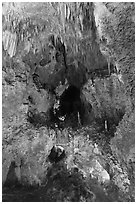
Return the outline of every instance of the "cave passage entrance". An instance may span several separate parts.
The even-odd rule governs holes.
[[[82,122],[81,120],[82,118],[82,104],[80,94],[80,89],[75,86],[71,85],[63,92],[64,93],[60,96],[59,103],[59,107],[57,111],[56,110],[56,115],[60,121],[62,117],[63,119],[64,117],[64,122],[67,123],[69,123],[69,126],[76,126]]]

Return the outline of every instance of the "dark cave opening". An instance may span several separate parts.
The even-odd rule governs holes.
[[[81,100],[80,97],[80,91],[77,87],[73,86],[69,86],[63,93],[60,98],[60,115],[62,116],[66,115],[70,115],[71,113],[78,112],[80,109]]]
[[[80,94],[80,89],[75,86],[71,85],[62,93],[62,94],[59,99],[59,107],[56,109],[53,108],[52,112],[52,116],[53,114],[55,119],[56,117],[56,123],[60,123],[62,120],[62,123],[67,124],[69,126],[79,126],[77,125],[82,124],[82,118],[83,108],[81,99]],[[53,113],[54,111],[54,115]]]

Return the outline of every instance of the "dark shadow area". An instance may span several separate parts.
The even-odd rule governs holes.
[[[60,97],[59,100],[59,106],[57,109],[53,110],[54,114],[52,112],[52,120],[54,117],[54,121],[59,124],[60,123],[61,123],[67,126],[76,127],[83,124],[83,119],[84,107],[82,104],[82,102],[80,96],[80,89],[72,85],[66,89]]]
[[[63,163],[60,163],[56,164],[52,164],[49,168],[46,175],[45,176],[45,180],[42,185],[43,186],[28,186],[30,185],[24,186],[13,186],[12,188],[6,187],[3,188],[3,199],[2,197],[3,202],[57,202],[63,202],[67,201],[72,202],[84,202],[82,201],[91,202],[97,201],[100,202],[108,202],[113,201],[112,199],[107,196],[103,189],[97,182],[93,181],[93,179],[89,179],[88,182],[87,182],[78,168],[72,168],[70,172]]]
[[[73,86],[69,86],[68,89],[66,89],[63,93],[60,98],[60,107],[59,114],[60,116],[64,116],[64,115],[68,116],[72,113],[75,113],[80,112],[81,101],[80,96],[80,89],[76,88],[78,87]]]
[[[122,109],[117,111],[113,110],[115,111],[112,110],[112,116],[108,116],[108,114],[104,114],[104,117],[102,114],[102,118],[96,118],[95,120],[97,124],[98,127],[99,125],[99,130],[97,131],[102,132],[107,131],[105,132],[109,133],[110,137],[113,137],[116,130],[116,128],[121,120],[122,120],[125,113],[125,109]]]

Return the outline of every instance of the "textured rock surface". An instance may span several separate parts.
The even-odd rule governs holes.
[[[95,10],[95,14],[97,11],[96,23],[98,26],[97,31],[98,29],[98,34],[100,39],[105,38],[106,42],[101,43],[102,46],[104,46],[104,52],[109,52],[112,54],[109,56],[115,59],[116,66],[122,76],[122,79],[126,93],[124,94],[128,98],[124,100],[126,103],[127,109],[125,115],[116,132],[116,137],[112,140],[112,144],[122,152],[122,156],[125,157],[124,159],[129,156],[131,150],[134,145],[134,109],[135,87],[135,68],[134,70],[135,64],[135,47],[134,12],[134,3],[122,3],[118,4],[108,3],[96,3]],[[103,11],[101,13],[98,12],[98,9]],[[130,139],[128,138],[130,134]],[[119,146],[121,143],[121,147]],[[127,18],[124,17],[127,16]],[[126,145],[129,144],[131,145]]]
[[[112,57],[115,59],[116,66],[120,73],[122,77],[122,79],[126,93],[127,100],[125,100],[127,109],[122,121],[120,122],[114,137],[111,141],[112,146],[112,150],[117,154],[119,158],[127,163],[130,169],[130,161],[134,167],[135,157],[134,153],[135,135],[135,115],[134,117],[135,83],[135,34],[134,3],[121,3],[117,4],[109,3],[96,3],[95,9],[96,23],[98,26],[98,34],[100,39],[105,38],[106,42],[101,44],[103,48],[104,46],[105,53],[110,52]],[[102,10],[102,13],[97,11]]]
[[[35,200],[42,201],[134,201],[134,173],[135,151],[135,120],[134,116],[135,96],[135,21],[135,7],[134,3],[113,3],[109,2],[105,3],[95,3],[90,2],[70,3],[53,2],[41,3],[36,2],[30,3],[11,2],[9,3],[3,3],[2,14],[2,71],[3,149],[3,185],[11,183],[12,187],[19,185],[31,186],[35,187],[44,185],[44,189],[36,190],[36,197],[33,193],[28,194],[22,190],[20,196],[12,200],[23,201]],[[54,144],[64,145],[67,155],[65,159],[61,164],[54,167],[46,160],[50,151]],[[6,189],[4,192],[4,200],[11,201]],[[73,100],[69,100],[69,90],[71,90]],[[64,180],[68,181],[69,185],[65,183],[65,192],[63,188]],[[57,177],[61,178],[61,184],[58,180]],[[12,195],[17,193],[13,190]]]

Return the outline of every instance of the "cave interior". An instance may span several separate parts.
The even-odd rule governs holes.
[[[48,90],[49,93],[55,96],[55,99],[53,104],[49,111],[49,118],[48,123],[46,119],[45,113],[40,113],[40,114],[35,111],[28,110],[28,121],[32,123],[35,127],[36,126],[46,125],[54,127],[56,126],[61,127],[77,127],[90,124],[90,122],[95,120],[100,125],[101,129],[105,130],[105,121],[107,121],[108,129],[112,129],[108,126],[118,125],[118,123],[122,118],[122,117],[117,121],[113,120],[113,118],[107,117],[105,114],[104,118],[99,119],[95,119],[94,114],[92,110],[92,106],[89,102],[87,105],[83,99],[82,93],[82,89],[84,85],[90,79],[92,80],[92,84],[94,87],[96,78],[102,79],[109,78],[111,74],[117,74],[117,70],[115,64],[112,62],[108,65],[107,59],[104,57],[104,63],[102,63],[102,67],[97,68],[88,71],[85,65],[79,62],[75,63],[71,56],[72,63],[69,64],[69,57],[66,50],[65,43],[61,41],[60,35],[55,37],[53,34],[48,37],[48,42],[46,46],[42,50],[42,57],[37,59],[34,61],[28,56],[24,56],[24,61],[31,67],[32,73],[32,82],[36,85],[38,92],[42,89]],[[49,65],[55,61],[56,63],[55,69],[53,71],[53,75],[51,74],[49,80],[47,77],[46,66],[51,66]],[[59,97],[56,92],[56,88],[60,83],[65,86],[67,80],[67,86],[62,93]],[[33,100],[33,96],[28,96],[28,99],[31,105],[35,103]],[[87,118],[87,112],[91,113],[89,117],[93,118],[91,119]],[[56,107],[55,103],[58,103],[58,106]]]
[[[3,2],[2,7],[2,126],[2,169],[3,201],[24,202],[34,201],[45,202],[105,202],[109,201],[114,202],[120,201],[125,202],[134,201],[135,163],[135,130],[134,106],[135,99],[134,43],[134,26],[135,22],[134,13],[135,7],[133,2],[58,2]]]

